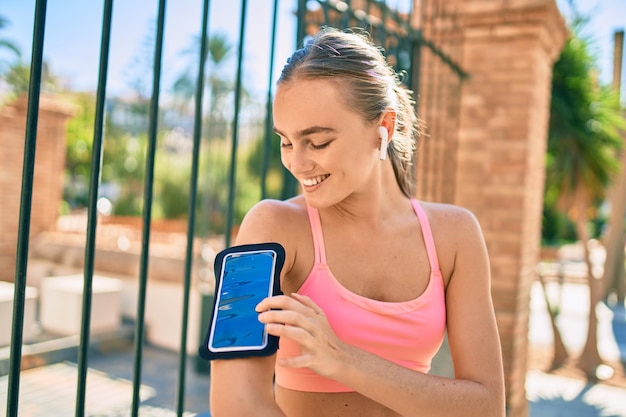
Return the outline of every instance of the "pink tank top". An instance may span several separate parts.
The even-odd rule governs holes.
[[[415,299],[404,302],[383,302],[363,297],[348,290],[337,281],[326,263],[323,235],[318,211],[314,208],[308,208],[315,250],[315,263],[309,275],[297,293],[311,297],[322,308],[337,336],[343,341],[408,368],[425,373],[430,370],[431,360],[442,344],[446,323],[446,313],[444,287],[431,230],[426,214],[416,200],[412,200],[413,207],[420,222],[431,270],[429,282],[425,291]],[[354,390],[333,380],[325,378],[306,368],[287,368],[276,364],[276,384],[288,389],[311,392],[350,392]],[[299,354],[300,346],[289,338],[282,338],[279,343],[278,357],[291,357]]]

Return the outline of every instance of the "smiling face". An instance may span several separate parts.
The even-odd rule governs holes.
[[[347,106],[338,82],[322,79],[301,79],[294,82],[279,83],[273,107],[275,129],[281,140],[281,155],[283,164],[300,183],[308,204],[320,208],[336,204],[355,194],[368,192],[376,183],[382,164],[378,157],[379,138],[377,124],[366,122],[361,115]]]

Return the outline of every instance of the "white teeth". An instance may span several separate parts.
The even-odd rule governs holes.
[[[313,178],[302,179],[302,183],[306,186],[313,186],[318,184],[325,180],[329,175],[322,175],[324,176],[320,176]]]

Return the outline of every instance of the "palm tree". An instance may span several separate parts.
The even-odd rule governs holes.
[[[207,40],[207,50],[210,66],[210,74],[206,80],[209,91],[209,111],[208,138],[224,136],[215,126],[220,125],[226,126],[225,116],[221,110],[227,107],[224,102],[228,94],[233,91],[233,84],[226,80],[221,73],[221,69],[232,53],[232,45],[225,34],[214,33]],[[195,92],[196,75],[195,74],[200,47],[200,37],[195,37],[191,47],[183,51],[183,54],[193,57],[192,64],[181,73],[174,82],[173,91],[178,103],[177,108],[182,109],[188,107]]]
[[[235,86],[223,75],[223,68],[230,58],[233,46],[226,35],[221,33],[215,33],[206,37],[206,55],[204,59],[208,61],[209,71],[205,78],[205,87],[208,91],[208,109],[207,116],[203,122],[203,135],[207,140],[206,155],[201,165],[206,167],[202,180],[203,184],[200,200],[203,214],[200,219],[198,226],[200,233],[204,235],[208,233],[210,228],[214,228],[216,224],[221,225],[222,220],[218,218],[208,219],[223,212],[226,197],[223,192],[228,188],[223,186],[227,180],[223,175],[227,171],[222,165],[222,155],[225,142],[212,139],[225,139],[227,135],[227,117],[224,110],[230,107],[225,102],[229,94],[233,92]],[[195,94],[197,78],[197,68],[199,60],[201,37],[197,36],[193,40],[189,47],[180,53],[188,58],[189,64],[178,76],[174,81],[172,88],[176,107],[182,118],[188,116],[184,113],[191,110],[191,103]]]
[[[0,37],[0,51],[7,50],[11,52],[16,57],[17,64],[11,64],[5,57],[4,59],[0,58],[0,76],[8,86],[10,86],[14,95],[23,90],[27,92],[28,80],[28,67],[20,64],[21,52],[17,45],[8,39]],[[0,15],[0,31],[6,28],[10,23],[8,19]],[[5,96],[0,102],[7,98]]]
[[[616,293],[616,305],[624,305],[626,288],[626,283],[624,280],[624,243],[624,220],[626,212],[626,151],[622,150],[620,160],[620,172],[615,180],[613,187],[610,194],[610,206],[611,210],[608,225],[608,232],[606,238],[606,245],[607,251],[605,263],[603,280],[606,288]],[[612,86],[619,98],[621,83],[621,53],[617,52],[622,47],[624,40],[624,30],[614,32],[615,51],[614,62],[614,68]]]
[[[9,40],[0,38],[0,51],[2,49],[11,51],[15,56],[18,60],[21,56],[20,50],[16,44]],[[0,30],[5,29],[10,23],[8,19],[0,15]],[[5,64],[4,61],[0,61],[0,71]]]
[[[594,276],[587,243],[591,237],[588,224],[595,205],[602,201],[608,185],[618,166],[617,153],[622,143],[619,131],[625,124],[619,113],[619,103],[614,92],[609,89],[597,85],[594,68],[595,60],[590,51],[590,40],[580,36],[581,30],[588,19],[576,15],[571,25],[572,33],[553,69],[553,79],[548,144],[548,157],[546,181],[546,192],[556,193],[558,207],[566,212],[575,225],[578,239],[583,242],[588,274],[590,308],[587,341],[577,365],[589,376],[595,378],[596,369],[602,362],[597,346],[597,321],[595,307],[604,295],[602,282]]]

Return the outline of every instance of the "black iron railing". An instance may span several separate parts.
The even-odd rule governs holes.
[[[361,1],[358,8],[349,1],[318,1],[293,0],[294,15],[287,16],[298,20],[295,36],[299,42],[305,38],[307,29],[313,26],[360,27],[367,29],[394,60],[397,70],[406,73],[405,82],[419,93],[420,81],[421,50],[426,47],[456,79],[440,87],[447,98],[451,94],[449,85],[458,86],[459,80],[466,76],[451,56],[426,39],[422,30],[411,24],[414,10],[412,6],[400,11],[390,8],[385,1]],[[36,0],[25,141],[16,265],[7,400],[7,417],[18,417],[21,361],[22,356],[26,274],[29,257],[29,241],[38,115],[47,1]],[[90,327],[95,254],[96,250],[97,210],[100,182],[103,147],[107,139],[105,130],[108,68],[113,10],[113,0],[105,0],[103,4],[101,44],[96,106],[87,210],[88,214],[84,259],[84,288],[83,292],[75,415],[85,416],[87,373],[89,363]],[[166,0],[160,0],[154,38],[155,43],[150,104],[148,114],[148,140],[145,164],[139,283],[134,339],[133,385],[131,416],[139,414],[143,348],[150,249],[155,160],[158,136],[163,43],[165,38]],[[208,43],[210,36],[208,25],[211,8],[211,0],[203,0],[202,19],[194,102],[189,203],[187,219],[187,238],[184,264],[182,325],[175,410],[179,417],[185,412],[185,389],[190,296],[193,266],[199,162],[203,135],[203,100]],[[247,23],[247,0],[241,0],[233,116],[230,143],[231,148],[224,236],[225,246],[230,245],[236,196],[237,160],[239,140],[239,123],[244,73],[244,45]],[[269,68],[261,172],[260,197],[267,197],[267,178],[273,133],[271,120],[273,89],[274,61],[277,39],[276,32],[280,1],[273,0]],[[281,197],[286,198],[296,193],[295,182],[285,172]]]

